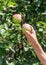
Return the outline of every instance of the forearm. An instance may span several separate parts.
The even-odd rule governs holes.
[[[31,41],[31,44],[35,51],[37,55],[37,56],[43,65],[46,65],[46,55],[43,50],[41,46],[40,45],[37,40],[35,31],[32,26],[29,26],[29,24],[25,24],[24,23],[23,28],[28,29],[30,30],[28,31],[27,31],[24,33],[26,37],[30,44]]]
[[[38,58],[41,62],[43,65],[46,65],[46,55],[43,50],[39,43],[38,42],[34,42],[33,44],[32,42],[32,45],[34,49],[34,50],[36,53]]]

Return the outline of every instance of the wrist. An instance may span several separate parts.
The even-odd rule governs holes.
[[[39,43],[36,37],[35,39],[32,39],[34,40],[30,43],[33,44],[39,44]]]
[[[39,44],[38,40],[36,39],[34,43],[37,44]]]

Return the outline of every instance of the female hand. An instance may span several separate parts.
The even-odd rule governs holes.
[[[29,42],[29,43],[33,44],[32,43],[39,42],[37,40],[35,31],[32,26],[30,25],[30,31],[29,31],[28,30],[23,33],[25,34],[26,37]],[[25,28],[26,29],[26,26],[27,24],[25,23],[25,24],[23,24],[23,28]],[[28,26],[27,27],[29,28]],[[29,24],[28,25],[29,25]]]

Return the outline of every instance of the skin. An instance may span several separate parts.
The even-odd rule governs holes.
[[[32,45],[32,47],[33,47],[36,54],[38,58],[42,64],[42,65],[46,65],[46,55],[38,41],[36,35],[34,28],[31,26],[30,25],[30,29],[32,30],[24,32],[24,34],[26,37],[30,45]],[[23,28],[25,28],[24,25]]]

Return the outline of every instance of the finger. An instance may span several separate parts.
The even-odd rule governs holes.
[[[29,37],[30,36],[29,31],[27,31],[24,33],[26,37]]]
[[[26,38],[29,43],[31,42],[30,36],[26,35]]]
[[[28,38],[32,38],[32,34],[30,32],[26,31],[25,36]]]
[[[27,34],[24,35],[28,38],[31,37]]]
[[[34,33],[35,33],[35,32],[34,28],[30,25],[31,31],[29,32]]]
[[[25,35],[28,41],[29,41],[30,37],[30,36],[26,34],[27,35]]]
[[[25,35],[30,36],[31,33],[28,31],[27,32],[26,30]]]

